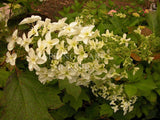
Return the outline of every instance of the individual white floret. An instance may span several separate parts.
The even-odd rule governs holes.
[[[86,45],[87,44],[89,39],[91,38],[94,33],[92,30],[94,27],[94,25],[90,25],[90,26],[83,27],[80,32],[79,37],[79,41],[83,41]]]
[[[98,54],[100,58],[103,58],[104,59],[104,63],[107,64],[108,64],[109,60],[113,60],[115,58],[111,57],[111,56],[108,49],[107,54],[105,51],[101,50]]]
[[[51,21],[51,19],[46,18],[44,22],[43,23],[42,36],[44,36],[47,32],[48,31],[50,30],[52,26]]]
[[[22,38],[23,38],[20,45],[24,47],[27,52],[29,51],[29,46],[32,41],[32,39],[31,38],[27,38],[25,34],[26,33],[23,33]]]
[[[34,48],[30,48],[28,54],[28,56],[26,56],[28,62],[28,66],[30,71],[34,71],[32,70],[34,69],[38,71],[41,69],[39,67],[38,64],[42,64],[46,62],[46,60],[47,60],[45,56],[43,56],[40,58],[36,55],[34,50],[32,49]]]
[[[36,50],[37,55],[40,57],[45,54],[46,46],[46,41],[44,39],[42,42],[41,38],[40,38],[37,43],[38,47]]]
[[[114,111],[114,113],[118,111],[119,110],[118,105],[114,105],[116,106],[111,106],[111,107]]]
[[[73,37],[72,39],[68,39],[67,37],[67,43],[69,44],[68,49],[69,52],[73,47],[74,50],[77,49],[78,41],[77,42],[77,37]]]
[[[7,38],[8,43],[9,42],[7,47],[9,51],[13,50],[14,46],[15,48],[15,43],[16,43],[20,44],[21,42],[21,38],[18,37],[18,30],[17,29],[13,32],[12,36]]]
[[[81,63],[83,60],[83,59],[88,57],[88,54],[86,53],[85,52],[82,45],[80,45],[78,49],[77,47],[74,51],[74,53],[78,55],[77,60],[80,65]]]
[[[134,67],[133,71],[133,75],[135,75],[135,74],[139,69],[139,67]]]
[[[58,49],[56,56],[56,59],[60,59],[62,56],[63,55],[68,53],[64,46],[64,41],[61,41],[61,43],[56,45],[56,49]]]
[[[45,41],[46,46],[46,50],[47,54],[50,54],[50,50],[54,47],[53,46],[59,43],[59,39],[58,38],[52,39],[51,37],[51,33],[49,32],[45,35],[45,39],[46,43]]]
[[[141,28],[139,27],[135,30],[133,31],[136,32],[134,33],[141,34]]]
[[[122,45],[120,44],[125,44],[126,47],[128,47],[128,41],[130,41],[130,38],[126,39],[127,35],[127,34],[124,33],[122,38],[120,39],[120,43],[118,44]]]
[[[148,64],[149,64],[153,61],[154,57],[148,57]]]
[[[112,32],[108,32],[110,31],[107,29],[105,34],[102,34],[102,36],[109,37],[113,37],[114,35],[112,30]]]
[[[17,59],[17,54],[16,53],[10,54],[10,52],[8,52],[6,53],[7,59],[6,57],[6,62],[11,64],[13,67],[15,65],[16,57]]]
[[[28,37],[31,38],[34,34],[34,36],[38,36],[39,35],[38,30],[39,26],[37,25],[33,27],[28,33]]]
[[[95,39],[95,41],[93,40],[89,40],[90,48],[91,51],[92,49],[97,51],[103,47],[104,46],[104,42],[102,41],[98,41],[98,39]]]

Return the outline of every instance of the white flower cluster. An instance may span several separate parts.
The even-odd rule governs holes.
[[[105,34],[100,35],[98,30],[93,31],[94,25],[82,26],[76,22],[73,22],[69,24],[65,23],[66,17],[56,22],[51,23],[51,19],[47,19],[44,21],[42,21],[40,16],[33,16],[24,19],[20,24],[28,24],[36,22],[36,23],[28,33],[27,35],[23,33],[22,37],[18,37],[18,30],[15,30],[12,36],[7,39],[8,43],[8,51],[12,51],[15,46],[15,43],[21,47],[23,47],[27,53],[28,68],[31,72],[34,68],[39,78],[39,79],[43,84],[54,79],[63,79],[67,78],[71,84],[76,81],[77,85],[83,85],[87,86],[91,80],[102,80],[109,79],[120,76],[121,78],[126,77],[127,79],[127,75],[122,75],[126,72],[124,71],[121,73],[117,73],[116,70],[121,68],[112,67],[108,66],[110,60],[111,61],[115,59],[110,52],[109,47],[111,47],[107,45],[107,40],[111,38],[119,44],[125,47],[128,47],[128,43],[130,40],[130,38],[127,39],[125,33],[122,37],[115,35],[107,30]],[[11,63],[11,65],[15,65],[16,53],[10,54],[12,52],[7,52],[7,62]],[[44,65],[49,62],[50,65],[47,67]],[[39,39],[35,40],[36,37],[39,37]],[[34,47],[30,47],[31,44]],[[104,74],[102,78],[101,74]]]
[[[127,97],[124,91],[123,85],[117,85],[113,83],[110,80],[106,82],[106,85],[97,86],[95,85],[91,87],[93,94],[98,97],[99,96],[107,100],[112,101],[110,102],[111,108],[115,111],[113,112],[117,112],[119,110],[123,109],[124,112],[123,115],[126,115],[127,112],[131,112],[132,111],[134,107],[133,104],[136,102],[137,98],[136,96],[132,96],[129,100]]]
[[[122,37],[114,34],[108,30],[106,30],[106,33],[101,35],[98,30],[94,30],[94,25],[83,26],[79,23],[75,21],[69,24],[65,23],[66,18],[61,19],[57,22],[51,22],[51,20],[47,18],[42,22],[41,17],[32,15],[32,16],[21,21],[20,24],[32,24],[33,26],[27,33],[23,33],[22,37],[18,37],[18,30],[15,30],[12,35],[12,36],[7,39],[8,43],[8,49],[6,62],[11,64],[15,66],[16,58],[20,55],[16,54],[16,47],[22,47],[26,53],[26,59],[28,63],[28,67],[30,71],[35,70],[40,82],[44,84],[55,79],[63,80],[67,78],[70,83],[75,83],[78,85],[88,86],[92,83],[100,83],[107,84],[110,86],[108,87],[103,86],[102,88],[106,90],[101,93],[97,93],[102,97],[112,101],[112,108],[116,111],[118,110],[118,106],[116,106],[116,100],[121,101],[121,107],[124,108],[125,114],[128,110],[131,111],[131,104],[135,103],[132,101],[126,101],[125,97],[122,93],[122,86],[116,85],[108,81],[118,78],[119,80],[123,78],[128,78],[128,75],[126,71],[127,67],[132,63],[130,56],[125,58],[121,57],[124,61],[123,65],[124,69],[121,68],[119,64],[116,64],[115,55],[117,58],[116,51],[117,53],[119,48],[125,49],[123,48],[129,49],[131,39],[124,33]],[[97,88],[92,87],[93,93],[97,92]],[[117,86],[121,89],[117,92]],[[113,47],[118,45],[118,48]]]

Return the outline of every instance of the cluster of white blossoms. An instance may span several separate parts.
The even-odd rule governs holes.
[[[123,84],[119,85],[117,85],[111,82],[112,81],[108,81],[107,80],[106,85],[102,85],[98,86],[95,85],[91,87],[92,91],[95,96],[104,98],[105,99],[110,101],[111,108],[115,111],[113,112],[117,112],[117,111],[122,109],[124,111],[123,114],[124,115],[126,115],[127,112],[131,112],[133,110],[134,106],[133,106],[137,99],[137,97],[136,96],[132,96],[129,100],[127,97],[124,91],[124,87]]]
[[[131,38],[127,38],[127,34],[124,33],[122,37],[114,34],[107,29],[105,34],[100,35],[99,31],[94,29],[94,25],[83,26],[79,23],[75,21],[69,24],[65,23],[67,18],[60,19],[58,22],[51,22],[51,20],[47,18],[43,21],[40,16],[33,16],[26,18],[20,22],[20,25],[25,24],[33,24],[32,28],[27,33],[23,33],[22,37],[18,37],[18,30],[15,30],[12,35],[12,36],[7,39],[8,43],[8,49],[6,62],[12,64],[10,65],[15,65],[17,56],[20,56],[17,48],[21,47],[24,51],[28,65],[29,70],[31,71],[35,70],[40,82],[44,84],[51,81],[55,79],[63,80],[68,79],[69,83],[76,83],[76,85],[81,85],[89,87],[91,82],[92,83],[96,84],[100,82],[104,84],[108,84],[110,86],[105,88],[104,95],[102,93],[102,97],[112,101],[111,104],[115,112],[118,110],[115,101],[117,100],[121,101],[121,106],[126,114],[127,109],[132,110],[131,104],[133,104],[133,101],[129,102],[125,101],[125,98],[120,89],[118,93],[113,89],[115,85],[110,81],[118,78],[121,79],[127,79],[128,75],[126,71],[132,64],[132,60],[130,57],[130,53],[127,53],[128,57],[121,57],[125,55],[118,50],[121,49],[129,50]],[[117,56],[124,61],[121,68],[119,62],[117,65]],[[97,90],[92,86],[93,94]],[[114,95],[116,98],[112,99]]]

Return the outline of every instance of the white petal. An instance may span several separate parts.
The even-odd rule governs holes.
[[[30,57],[35,57],[35,52],[32,47],[31,49],[30,47],[29,52],[30,53],[28,53]]]
[[[9,50],[6,54],[7,57],[11,56],[9,52]]]
[[[51,34],[52,33],[48,32],[45,37],[46,40],[51,40]]]
[[[33,15],[30,17],[28,17],[22,20],[19,24],[19,25],[32,23],[37,21],[42,19],[40,18],[42,17]]]
[[[41,38],[40,38],[37,43],[38,45],[38,47],[40,47],[42,43]]]
[[[37,60],[37,64],[44,64],[47,60],[47,56],[46,58],[45,52],[42,57]]]
[[[87,44],[88,42],[88,38],[87,38],[83,40],[84,44]]]
[[[16,36],[17,37],[18,32],[17,28],[13,33],[12,36]]]
[[[54,41],[52,45],[55,45],[59,43],[59,39],[56,38],[52,40]]]
[[[28,66],[28,67],[30,71],[33,71],[33,64],[29,63]]]
[[[74,53],[78,55],[79,53],[80,55],[80,52],[78,48],[75,48],[74,51]]]
[[[25,48],[26,51],[29,52],[29,45],[26,45]]]
[[[15,60],[11,60],[13,61],[10,61],[10,63],[13,67],[15,64]]]
[[[7,47],[9,51],[13,50],[13,49],[15,45],[15,41],[10,41],[7,46]]]
[[[77,25],[77,22],[74,22],[70,23],[70,26],[73,27]]]
[[[12,55],[15,60],[17,58],[17,54],[15,53],[12,54]]]
[[[62,56],[62,50],[58,50],[58,51],[56,55],[56,59],[60,59]]]
[[[17,38],[17,41],[16,39],[17,44],[21,45],[22,43],[22,39],[21,38]]]

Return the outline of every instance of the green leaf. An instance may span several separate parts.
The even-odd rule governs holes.
[[[101,4],[99,8],[100,9],[105,10],[106,8],[106,4]]]
[[[89,119],[82,116],[79,117],[77,117],[76,120],[87,120]]]
[[[75,112],[75,110],[73,108],[66,104],[66,105],[63,106],[57,110],[55,110],[51,111],[51,114],[55,120],[64,120],[64,119],[72,116]]]
[[[11,73],[10,72],[5,70],[6,69],[0,69],[0,87],[4,87],[8,78]]]
[[[20,30],[26,30],[30,28],[30,26],[25,24],[23,25],[19,25],[18,28]]]
[[[48,112],[48,108],[50,107],[54,108],[56,107],[60,107],[62,104],[58,96],[56,95],[60,92],[59,91],[48,87],[46,87],[40,83],[37,79],[37,75],[36,77],[35,74],[31,74],[31,72],[27,72],[19,74],[18,73],[18,77],[15,73],[10,76],[9,79],[8,83],[4,90],[5,99],[6,103],[6,107],[4,113],[4,114],[2,117],[3,120],[54,120]]]
[[[140,22],[140,20],[136,18],[135,20],[131,21],[129,25],[130,27],[134,26]]]
[[[136,83],[135,82],[135,86],[138,87],[136,88],[143,91],[152,90],[156,88],[157,87],[152,78],[153,77],[148,76],[148,78],[146,79],[144,79]]]
[[[133,84],[126,84],[125,87],[125,91],[127,94],[129,98],[130,98],[135,95],[136,95],[137,91],[137,89],[135,85]]]
[[[2,26],[0,29],[0,46],[1,50],[0,55],[1,58],[0,59],[0,61],[3,62],[4,61],[1,61],[2,60],[4,60],[6,52],[7,52],[7,48],[6,45],[7,47],[6,38],[8,37],[8,33],[9,33],[7,30],[5,31],[6,28],[2,28]],[[0,27],[1,25],[1,24],[0,22]]]
[[[114,28],[114,33],[117,34],[123,34],[122,29],[124,28],[124,24],[123,23],[123,27],[120,20],[117,16],[113,16],[110,20],[111,23]]]
[[[3,91],[0,90],[0,101],[3,96]]]
[[[97,28],[99,28],[97,29],[101,32],[99,33],[104,33],[105,29],[105,27],[103,23],[100,23]]]
[[[109,117],[113,115],[113,109],[111,109],[111,106],[107,104],[103,104],[101,105],[100,106],[100,116],[107,115],[107,117]]]
[[[130,13],[134,12],[134,9],[133,8],[129,8],[128,11],[128,13]]]
[[[99,117],[99,113],[100,109],[98,104],[97,103],[93,103],[91,106],[87,107],[85,112],[89,120],[95,120]]]
[[[146,115],[144,116],[148,116],[151,112],[152,111],[154,110],[154,106],[150,104],[143,104],[143,107],[141,108],[142,110],[141,111]]]
[[[78,99],[81,93],[81,87],[77,86],[74,84],[69,83],[69,81],[65,79],[66,80],[59,80],[59,87],[61,90],[66,89],[66,91],[69,95],[73,96],[76,100]]]
[[[115,6],[115,3],[113,1],[109,0],[108,1],[109,6],[113,6],[111,7]]]
[[[92,103],[90,106],[86,107],[85,111],[81,111],[76,114],[74,118],[77,120],[100,120],[98,119],[99,117],[99,113],[100,109],[99,104],[95,103]]]
[[[82,102],[83,101],[79,100],[76,101],[74,97],[70,95],[66,94],[63,99],[64,102],[66,103],[70,102],[70,106],[76,110],[77,112],[78,108],[82,107]]]
[[[151,75],[149,75],[148,74],[147,79],[143,79],[132,85],[136,86],[137,90],[138,90],[137,94],[140,96],[144,96],[147,97],[150,93],[151,95],[152,90],[155,90],[157,87],[153,80]]]
[[[152,103],[156,103],[157,101],[157,94],[156,93],[152,91],[150,94],[148,94],[147,98],[146,96],[147,100],[148,100]]]
[[[77,98],[79,99],[76,99],[72,96],[68,94],[65,94],[64,98],[63,99],[63,100],[65,103],[70,102],[70,106],[71,106],[76,110],[78,110],[78,108],[82,107],[83,103],[83,100],[88,101],[89,101],[89,97],[88,96],[82,88],[82,91],[79,97]]]
[[[156,91],[158,94],[159,96],[160,94],[160,88],[157,88]]]
[[[85,114],[85,112],[83,111],[79,111],[81,112],[77,112],[77,114],[73,117],[77,120],[89,120]]]
[[[133,83],[135,82],[138,81],[143,81],[144,80],[143,69],[144,71],[143,66],[138,66],[140,69],[134,74],[136,75],[133,75],[133,71],[129,71],[128,74],[128,78],[129,82],[132,82],[130,83],[134,82]]]

